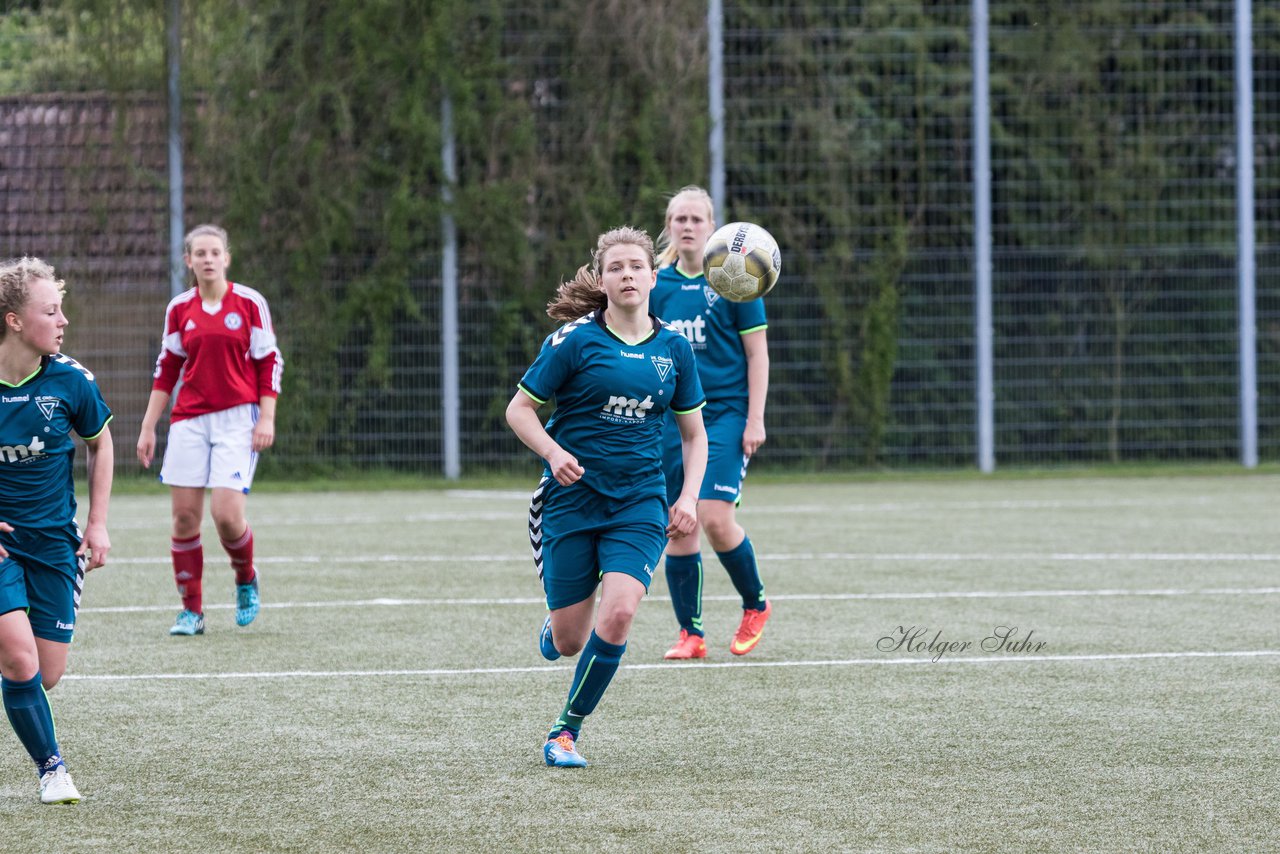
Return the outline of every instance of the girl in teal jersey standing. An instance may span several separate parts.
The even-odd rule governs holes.
[[[693,535],[671,543],[667,548],[666,575],[680,632],[666,659],[699,659],[707,655],[702,618],[703,570],[698,532],[703,531],[742,600],[743,614],[730,646],[731,654],[745,655],[757,646],[772,611],[761,580],[753,544],[735,517],[748,462],[765,441],[764,413],[769,371],[765,308],[762,299],[739,304],[724,299],[708,286],[702,270],[705,244],[716,226],[712,200],[704,189],[687,185],[669,200],[661,243],[659,270],[651,303],[653,312],[688,338],[695,353],[699,375],[708,401],[703,414],[708,438],[708,463],[704,476],[685,469],[675,443],[674,426],[667,425],[665,464],[668,490],[681,491],[691,478],[698,495],[698,528]]]

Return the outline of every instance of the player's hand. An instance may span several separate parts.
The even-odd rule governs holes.
[[[754,421],[749,419],[746,424],[742,441],[743,453],[750,458],[766,441],[766,433],[763,421]]]
[[[676,540],[693,533],[697,526],[697,515],[696,500],[681,496],[670,508],[670,521],[666,531],[669,539]]]
[[[86,572],[105,565],[111,546],[105,525],[101,524],[90,524],[86,526],[85,535],[76,554],[78,558],[88,554],[88,560],[86,564]]]
[[[139,460],[144,468],[149,468],[153,460],[156,443],[156,434],[154,429],[143,428],[140,433],[136,449],[136,453]]]
[[[272,446],[274,441],[275,430],[274,425],[274,420],[260,417],[254,427],[252,438],[252,447],[254,452],[260,452]]]
[[[5,522],[0,522],[0,532],[10,533],[14,531],[13,526]],[[0,543],[0,559],[7,559],[9,555],[6,549]]]
[[[558,448],[547,457],[547,461],[553,476],[560,485],[569,486],[578,481],[583,475],[585,470],[578,462],[574,456],[561,448]]]

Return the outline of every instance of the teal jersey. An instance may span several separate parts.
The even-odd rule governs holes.
[[[37,373],[15,386],[0,382],[0,520],[19,528],[54,529],[74,523],[76,507],[73,473],[75,446],[72,431],[88,440],[103,432],[112,416],[100,393],[92,373],[67,356],[45,356]]]
[[[744,303],[734,303],[719,296],[707,283],[703,275],[687,276],[674,266],[660,268],[650,300],[650,309],[666,324],[679,330],[691,344],[697,359],[698,373],[708,400],[715,403],[724,403],[745,415],[748,399],[747,372],[745,351],[741,339],[742,335],[767,328],[764,302],[760,299]]]
[[[559,445],[575,457],[585,470],[581,483],[604,496],[626,500],[667,494],[661,465],[663,418],[668,411],[683,414],[701,409],[705,401],[689,341],[651,316],[654,331],[640,344],[627,344],[605,327],[602,312],[593,312],[556,330],[544,342],[538,356],[518,384],[521,391],[540,404],[555,398],[556,408],[545,429]]]

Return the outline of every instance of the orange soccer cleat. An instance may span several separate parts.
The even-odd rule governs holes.
[[[678,641],[664,654],[664,659],[673,660],[681,660],[699,658],[705,658],[707,653],[705,641],[702,636],[692,634],[687,630],[681,629]]]
[[[740,625],[731,643],[730,652],[736,655],[744,655],[753,650],[762,637],[764,627],[770,616],[772,609],[771,602],[767,602],[764,610],[745,609]]]

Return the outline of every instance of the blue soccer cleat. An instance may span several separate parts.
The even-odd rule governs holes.
[[[255,574],[252,581],[246,584],[236,584],[236,622],[238,626],[245,626],[251,623],[256,617],[260,607],[259,584],[259,576],[255,569]]]
[[[178,616],[173,627],[169,630],[169,634],[175,636],[191,636],[204,634],[205,624],[204,616],[189,610],[183,610]]]
[[[551,627],[551,618],[549,614],[540,630],[539,641],[539,648],[541,653],[544,658],[550,661],[554,661],[561,657],[561,653],[556,648],[553,641]]]
[[[579,768],[588,766],[587,760],[577,752],[574,738],[566,732],[562,731],[558,736],[549,739],[544,746],[544,757],[547,765],[553,767]]]

